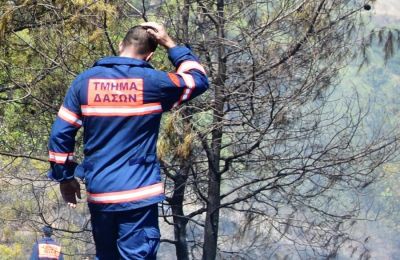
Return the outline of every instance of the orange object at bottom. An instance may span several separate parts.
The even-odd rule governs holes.
[[[60,255],[61,249],[61,247],[57,245],[51,244],[38,244],[39,259],[40,258],[45,258],[58,259]]]

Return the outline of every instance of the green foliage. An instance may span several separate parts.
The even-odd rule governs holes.
[[[41,158],[47,158],[47,142],[51,125],[63,100],[64,95],[72,81],[78,74],[89,67],[100,57],[112,55],[127,29],[136,21],[130,17],[124,16],[119,8],[122,1],[107,3],[103,1],[56,1],[44,4],[40,1],[1,1],[0,6],[0,140],[1,151],[17,155],[31,156]],[[91,234],[83,226],[87,224],[87,210],[83,202],[73,214],[65,208],[60,199],[58,187],[46,180],[46,173],[49,167],[48,163],[34,160],[18,159],[2,156],[0,162],[1,171],[0,178],[0,198],[3,208],[0,218],[0,228],[3,241],[9,241],[0,248],[0,259],[19,259],[21,252],[21,246],[29,251],[34,241],[32,236],[19,237],[13,236],[15,230],[27,230],[31,234],[45,224],[50,224],[54,227],[69,230],[76,233],[61,232],[57,235],[63,237],[64,249],[73,255],[79,252],[84,253],[90,250]],[[163,64],[161,55],[156,55],[155,60]],[[77,238],[83,239],[89,243],[76,243]],[[21,223],[17,228],[12,224]],[[76,145],[80,149],[80,142]]]
[[[17,243],[16,243],[9,246],[0,244],[0,258],[4,260],[10,260],[19,259],[23,259],[24,256],[22,254],[22,245]]]

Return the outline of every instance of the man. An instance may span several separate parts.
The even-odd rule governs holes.
[[[51,238],[53,231],[51,227],[50,226],[46,226],[42,229],[44,237],[41,240],[34,244],[32,251],[31,260],[42,260],[53,259],[64,260],[63,255],[61,252],[61,248],[57,242]]]
[[[76,207],[76,196],[80,199],[80,187],[73,174],[83,176],[86,186],[97,259],[155,259],[160,237],[158,222],[158,212],[157,203],[164,199],[164,189],[161,181],[159,166],[156,155],[156,146],[162,111],[167,111],[203,93],[208,87],[208,80],[203,67],[199,64],[198,60],[188,48],[176,45],[167,33],[164,27],[156,23],[150,22],[130,29],[119,46],[119,57],[104,57],[76,78],[69,89],[52,129],[49,145],[49,154],[51,165],[50,178],[60,182],[61,194],[70,207]],[[177,68],[177,73],[168,73],[156,70],[148,63],[159,43],[167,49],[171,63]],[[75,169],[76,164],[72,160],[74,149],[74,138],[77,130],[84,125],[84,161]]]

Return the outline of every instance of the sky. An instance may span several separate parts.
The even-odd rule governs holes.
[[[374,5],[372,11],[373,16],[372,19],[378,21],[379,24],[383,26],[397,25],[400,21],[400,1],[398,0],[377,0]]]
[[[375,4],[375,9],[374,13],[377,15],[386,15],[393,16],[399,18],[400,18],[400,1],[398,0],[377,0]]]

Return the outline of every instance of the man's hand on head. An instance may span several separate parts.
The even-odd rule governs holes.
[[[153,36],[156,39],[158,43],[168,49],[176,46],[176,44],[168,34],[166,31],[164,26],[160,24],[153,22],[145,22],[147,23],[142,23],[141,26],[145,28],[149,34]]]
[[[81,200],[81,195],[79,182],[74,178],[73,179],[67,180],[60,182],[60,191],[63,198],[66,203],[67,201],[68,206],[72,208],[75,208],[77,203],[76,197],[80,198]]]

